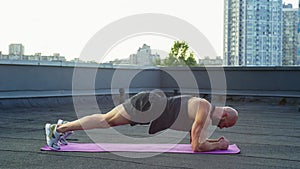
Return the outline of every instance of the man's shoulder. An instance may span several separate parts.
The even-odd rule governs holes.
[[[203,98],[199,97],[192,97],[189,99],[193,102],[197,102],[197,103],[202,105],[203,106],[210,106],[211,104],[209,101]]]
[[[211,106],[210,102],[205,99],[199,99],[199,109],[198,113],[201,113],[201,116],[205,116],[209,114],[209,111]]]

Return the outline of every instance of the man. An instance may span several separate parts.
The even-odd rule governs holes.
[[[201,151],[224,150],[228,148],[229,142],[224,136],[214,140],[207,139],[206,135],[206,131],[210,123],[217,125],[220,129],[233,126],[236,122],[238,118],[238,112],[234,109],[230,107],[216,107],[212,105],[205,99],[191,96],[183,95],[166,98],[164,94],[159,92],[153,91],[155,92],[142,92],[135,95],[121,104],[117,106],[109,112],[105,114],[95,114],[78,119],[74,121],[65,123],[61,120],[56,124],[47,124],[45,125],[47,143],[49,147],[56,150],[60,148],[59,144],[67,144],[66,138],[72,131],[79,130],[86,130],[98,128],[107,128],[116,126],[129,124],[132,125],[150,125],[149,130],[149,134],[153,134],[168,129],[183,131],[189,131],[190,133],[192,150],[196,152]]]

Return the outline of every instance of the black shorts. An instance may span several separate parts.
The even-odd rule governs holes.
[[[160,115],[164,110],[166,105],[167,99],[167,98],[163,96],[158,93],[152,92],[140,92],[124,102],[123,105],[126,111],[130,117],[131,124],[132,126],[138,124],[143,125],[147,125],[152,121],[159,117]]]

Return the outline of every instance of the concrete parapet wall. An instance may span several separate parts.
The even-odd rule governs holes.
[[[207,93],[211,93],[211,82],[218,82],[210,78],[216,79],[223,74],[226,81],[221,81],[217,83],[226,83],[226,91],[224,91],[223,85],[217,84],[213,85],[215,89],[221,93],[225,93],[233,95],[283,96],[292,97],[300,97],[300,67],[227,67],[223,68],[217,67],[208,67],[210,68],[198,67],[189,69],[185,68],[163,68],[159,69],[153,68],[149,69],[107,68],[83,67],[76,67],[76,71],[77,82],[76,89],[84,95],[105,93],[103,94],[118,93],[118,88],[125,88],[126,92],[137,92],[141,90],[161,88],[159,89],[171,90],[180,88],[189,91],[195,91],[199,89],[200,92]],[[74,67],[35,65],[20,65],[2,64],[0,67],[0,98],[44,97],[57,96],[71,96],[74,83],[73,77],[75,68]],[[189,81],[191,73],[195,77],[196,86]],[[88,86],[86,82],[90,83]]]
[[[225,79],[226,93],[230,95],[241,95],[264,96],[279,96],[296,97],[300,97],[300,67],[223,67],[210,67],[206,68],[200,67],[190,69],[194,75],[197,82],[198,88],[200,92],[210,93],[213,85],[215,91],[219,91],[220,93],[224,93],[224,86],[217,84],[211,85],[211,82],[213,82],[222,84],[224,82],[221,80],[218,83],[218,78],[219,79]],[[185,68],[164,68],[161,74],[161,88],[175,88],[178,86],[169,74],[175,74],[179,76],[181,80],[185,80]],[[193,88],[193,86],[186,85],[185,88]]]
[[[6,65],[0,65],[0,98],[40,97],[61,96],[69,96],[73,94],[72,89],[76,90],[78,95],[89,95],[94,93],[105,94],[118,93],[119,88],[129,88],[133,90],[126,92],[135,92],[143,89],[154,88],[160,88],[160,71],[153,69],[148,69],[144,70],[140,69],[120,69],[108,68],[86,67],[71,67],[35,65],[12,65],[8,64]],[[76,78],[72,77],[76,74]],[[131,77],[130,84],[128,82]]]

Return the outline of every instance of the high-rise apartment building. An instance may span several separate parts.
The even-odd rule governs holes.
[[[283,24],[282,29],[283,27],[282,46],[282,65],[297,65],[298,56],[298,28],[299,20],[298,13],[298,9],[293,8],[292,4],[284,4],[283,7]]]
[[[14,56],[23,56],[24,54],[24,46],[21,44],[10,44],[9,47],[9,55]]]
[[[282,0],[224,0],[224,64],[231,66],[280,66],[282,63]]]

